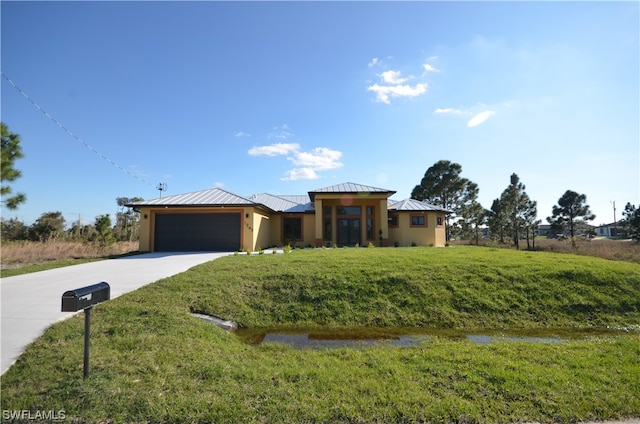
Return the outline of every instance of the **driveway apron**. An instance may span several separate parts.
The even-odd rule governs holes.
[[[110,286],[111,299],[153,282],[185,271],[192,267],[229,254],[225,252],[181,252],[173,253],[163,252],[142,254],[122,258],[105,260],[5,278],[0,281],[1,306],[1,320],[0,347],[2,375],[11,366],[28,345],[43,333],[50,325],[73,315],[75,313],[61,312],[61,298],[65,291],[101,282],[107,282]]]

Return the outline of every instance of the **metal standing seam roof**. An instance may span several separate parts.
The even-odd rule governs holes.
[[[296,213],[314,212],[314,205],[309,201],[309,197],[305,195],[280,195],[278,196],[265,193],[250,196],[250,199],[267,207],[277,212]]]
[[[236,206],[241,205],[258,205],[257,203],[248,199],[218,188],[210,189],[159,198],[132,203],[131,206],[213,206],[232,205]]]
[[[388,206],[389,211],[439,211],[447,213],[453,212],[447,209],[421,201],[413,199],[405,199]]]
[[[262,204],[275,211],[281,211],[289,209],[298,206],[298,203],[296,203],[280,197],[266,193],[262,193],[260,194],[253,195],[248,198],[257,203]]]
[[[392,195],[395,191],[351,183],[344,183],[308,192],[310,195],[273,195],[266,193],[257,194],[246,198],[218,188],[209,189],[137,202],[127,205],[135,207],[150,206],[262,206],[277,212],[292,213],[315,212],[313,200],[314,194],[321,193],[376,193]],[[441,211],[447,213],[451,211],[441,207],[413,199],[407,199],[395,202],[388,198],[388,207],[390,211]]]
[[[309,191],[309,195],[312,202],[314,199],[316,194],[323,193],[371,193],[386,194],[391,195],[397,192],[396,191],[380,188],[353,183],[348,182]]]
[[[310,198],[308,194],[303,194],[305,195],[277,195],[277,197],[290,201],[297,204],[306,204],[310,202]]]

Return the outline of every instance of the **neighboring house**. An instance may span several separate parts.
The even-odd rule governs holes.
[[[537,236],[546,236],[549,238],[567,237],[571,237],[571,233],[567,226],[565,226],[564,230],[554,229],[553,225],[539,225],[537,229]],[[589,234],[594,234],[595,227],[584,223],[580,224],[576,226],[574,234],[577,236],[585,236]]]
[[[444,220],[448,210],[412,199],[395,202],[389,199],[396,191],[350,183],[345,183],[310,191],[307,195],[274,195],[266,193],[243,197],[221,189],[211,189],[127,204],[140,213],[140,251],[221,251],[254,250],[287,244],[301,246],[365,246],[369,244],[389,246],[427,245],[444,246],[446,242]]]
[[[551,236],[555,233],[553,233],[553,228],[551,225],[545,224],[541,224],[543,225],[538,225],[537,230],[537,235],[540,236]]]
[[[611,223],[609,224],[604,224],[597,227],[595,229],[596,236],[611,238],[616,238],[623,234],[623,228],[621,224],[615,223]]]

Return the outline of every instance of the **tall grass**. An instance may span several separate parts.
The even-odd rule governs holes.
[[[348,423],[436,422],[440,423],[575,422],[640,416],[640,336],[635,329],[640,323],[640,265],[578,256],[484,248],[459,247],[438,249],[432,248],[295,250],[285,255],[230,256],[202,265],[95,307],[92,323],[92,377],[82,380],[82,315],[56,324],[35,342],[1,380],[3,410],[64,410],[67,418],[83,422],[246,423],[315,422]],[[236,320],[245,327],[274,326],[290,328],[298,325],[324,327],[434,325],[461,328],[540,328],[556,326],[631,328],[630,332],[555,343],[496,342],[486,345],[431,336],[415,347],[399,348],[382,345],[359,349],[299,350],[275,343],[253,347],[190,314],[193,309]]]
[[[536,242],[536,248],[543,251],[559,253],[567,253],[597,257],[613,260],[640,263],[640,243],[627,240],[593,239],[594,240],[576,238],[572,240],[542,239]]]
[[[640,263],[640,243],[634,242],[630,240],[616,240],[600,238],[598,239],[585,239],[581,238],[567,239],[548,239],[545,237],[537,237],[535,240],[535,251],[541,251],[557,253],[561,254],[565,253],[596,257],[612,260]],[[479,245],[487,247],[493,247],[510,248],[511,244],[500,244],[494,241],[488,240],[481,240]],[[450,243],[453,245],[468,245],[475,242],[467,240],[457,240]],[[521,242],[525,247],[521,245],[521,249],[524,250],[526,246],[526,242]]]
[[[102,246],[96,243],[80,242],[58,242],[54,241],[44,242],[21,241],[19,242],[3,242],[1,252],[1,267],[3,271],[11,270],[55,262],[54,267],[72,264],[74,260],[100,258],[113,255],[119,255],[137,251],[139,242],[119,242],[106,246]],[[12,274],[11,272],[3,272],[3,277]]]

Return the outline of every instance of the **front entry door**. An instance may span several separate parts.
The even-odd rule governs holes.
[[[360,244],[361,240],[361,220],[358,218],[342,218],[337,220],[338,225],[338,229],[337,240],[339,246]]]

